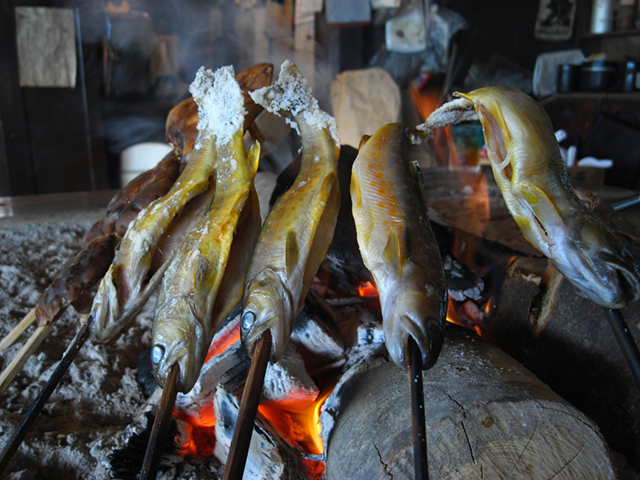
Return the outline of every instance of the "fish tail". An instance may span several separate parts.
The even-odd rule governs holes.
[[[298,68],[293,62],[287,60],[282,64],[278,80],[276,83],[270,86],[265,87],[250,93],[253,100],[271,112],[291,119],[303,111],[312,108],[317,107],[317,100],[313,97],[311,88],[306,80]]]
[[[296,122],[302,120],[316,128],[328,130],[339,145],[337,126],[334,118],[319,108],[317,99],[312,95],[312,89],[296,65],[289,60],[285,60],[282,64],[278,80],[275,84],[249,93],[254,101],[272,113],[283,117],[300,133],[298,126]]]

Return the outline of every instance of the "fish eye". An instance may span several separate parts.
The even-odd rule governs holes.
[[[255,321],[256,317],[254,313],[250,311],[246,311],[248,312],[245,312],[242,318],[241,325],[241,329],[246,332],[248,332],[252,327]]]
[[[163,358],[165,353],[165,349],[162,345],[158,344],[156,344],[153,348],[151,354],[151,359],[153,364],[158,364]]]

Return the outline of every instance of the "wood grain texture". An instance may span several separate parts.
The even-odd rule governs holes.
[[[526,479],[616,478],[606,445],[596,425],[587,417],[554,393],[531,373],[503,352],[469,333],[452,326],[448,332],[439,362],[424,375],[424,387],[430,479]],[[414,476],[409,391],[404,373],[390,362],[385,362],[355,377],[341,388],[342,405],[332,432],[327,454],[327,479],[408,479]]]

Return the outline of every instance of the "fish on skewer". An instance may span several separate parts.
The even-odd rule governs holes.
[[[158,285],[167,266],[163,261],[154,274],[148,278],[152,263],[162,237],[166,235],[172,223],[190,201],[200,194],[204,195],[203,205],[212,200],[215,189],[214,173],[216,160],[213,136],[207,131],[214,127],[198,121],[198,134],[188,163],[167,195],[157,200],[141,213],[127,231],[116,254],[114,261],[101,283],[94,300],[92,315],[96,321],[96,337],[98,341],[107,341],[119,332],[137,313]],[[179,142],[186,148],[190,143],[194,126],[193,115],[189,115],[189,121],[185,123],[185,128],[173,130],[170,135],[175,142]],[[267,64],[269,69],[264,66],[243,77],[252,88],[270,79],[272,67]],[[256,107],[251,107],[251,123],[259,111]],[[189,103],[183,102],[180,107],[192,112]],[[192,86],[194,92],[203,93],[194,82]],[[195,103],[204,100],[194,93]],[[180,137],[176,132],[187,132]],[[242,120],[246,125],[248,121],[246,117]]]
[[[177,390],[189,392],[197,379],[212,339],[222,320],[240,299],[248,258],[260,228],[259,207],[253,183],[259,160],[259,143],[254,144],[247,156],[243,140],[244,105],[242,93],[233,75],[233,67],[223,67],[214,73],[200,69],[195,79],[208,93],[200,104],[200,118],[208,133],[213,136],[216,161],[214,195],[206,216],[183,241],[171,258],[159,292],[153,327],[152,369],[160,386],[164,386],[171,367],[177,363],[180,368]],[[217,301],[223,280],[227,285],[224,297]],[[215,308],[218,303],[223,307]]]
[[[555,266],[577,289],[581,295],[606,308],[619,308],[640,298],[640,269],[637,262],[612,231],[607,227],[589,210],[582,205],[570,183],[549,118],[541,106],[526,94],[510,87],[486,87],[465,94],[457,93],[459,98],[439,108],[417,129],[426,131],[463,120],[475,111],[483,127],[487,150],[495,178],[509,211],[527,240],[551,260]]]
[[[169,191],[190,155],[197,136],[197,125],[199,118],[195,101],[190,97],[173,108],[169,113],[166,124],[167,140],[176,147],[155,167],[139,175],[117,193],[108,204],[106,214],[94,224],[84,236],[80,250],[66,262],[39,299],[36,306],[27,316],[0,344],[0,348],[7,348],[36,319],[40,328],[59,316],[69,304],[91,303],[90,290],[106,273],[119,243],[129,225],[143,209]],[[254,122],[262,107],[254,103],[248,93],[271,83],[274,66],[265,62],[248,68],[239,73],[236,78],[241,86],[247,111],[243,127],[258,135]],[[175,240],[174,232],[189,227],[180,222],[173,222],[170,229],[172,239],[162,239],[164,243]],[[156,255],[150,271],[155,271],[162,262],[162,256]],[[159,250],[167,251],[167,247],[160,245]]]
[[[409,339],[413,338],[420,349],[423,369],[428,369],[436,362],[443,343],[447,304],[446,280],[438,246],[429,224],[427,198],[419,165],[407,159],[407,149],[411,136],[409,129],[400,123],[384,125],[370,137],[364,137],[352,169],[351,184],[352,211],[356,227],[358,243],[364,263],[374,277],[381,303],[385,344],[394,363],[405,370],[410,364]]]
[[[291,61],[284,61],[277,84],[256,91],[251,94],[254,101],[272,112],[282,116],[297,129],[302,139],[302,153],[300,170],[292,186],[278,198],[263,225],[249,266],[244,287],[241,337],[245,350],[252,356],[257,341],[268,328],[271,332],[271,359],[274,363],[281,357],[289,338],[296,316],[303,307],[306,294],[333,237],[340,200],[337,172],[337,162],[339,154],[339,140],[335,120],[320,108],[301,72]]]

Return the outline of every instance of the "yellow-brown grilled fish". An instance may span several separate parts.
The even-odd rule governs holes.
[[[215,173],[215,193],[208,214],[183,241],[170,260],[158,297],[153,327],[152,363],[157,381],[163,387],[171,367],[177,363],[180,367],[179,391],[189,392],[197,379],[212,339],[221,321],[241,296],[244,277],[248,262],[234,262],[230,276],[233,287],[222,300],[228,308],[213,315],[218,293],[227,270],[235,232],[252,190],[259,157],[259,144],[255,144],[247,157],[243,136],[244,109],[242,92],[234,77],[232,67],[222,67],[214,73],[204,72],[213,85],[211,91],[221,99],[213,103],[213,108],[225,108],[227,119],[236,114],[228,123],[211,124],[210,132],[215,138],[215,149],[217,161]],[[241,239],[244,252],[251,251],[260,227],[259,216],[253,216],[253,224],[243,228]],[[221,116],[215,111],[201,110],[201,119],[206,115]],[[247,208],[255,208],[251,200]]]
[[[549,118],[541,106],[525,93],[508,87],[486,87],[464,94],[457,94],[460,98],[443,106],[432,115],[441,118],[449,112],[454,113],[452,124],[460,112],[475,110],[483,127],[485,140],[494,175],[509,210],[527,240],[549,258],[556,267],[585,297],[602,306],[609,308],[619,308],[640,298],[640,270],[636,262],[610,229],[605,226],[592,212],[583,206],[571,186]],[[430,117],[420,129],[434,127]]]
[[[272,336],[271,360],[275,362],[282,356],[296,317],[303,306],[305,297],[333,236],[339,205],[339,188],[337,178],[337,164],[339,145],[335,120],[320,109],[305,79],[293,63],[284,61],[277,84],[252,93],[253,100],[270,111],[284,116],[297,128],[302,140],[302,157],[300,171],[293,184],[277,201],[266,219],[253,254],[245,282],[241,328],[242,341],[246,351],[252,356],[257,340],[266,329],[270,329]]]
[[[428,210],[422,176],[418,164],[407,160],[407,148],[411,133],[404,125],[396,123],[383,126],[372,137],[364,138],[353,166],[351,181],[352,210],[357,232],[358,244],[365,264],[374,277],[381,302],[385,343],[394,363],[404,369],[409,365],[408,339],[412,336],[421,350],[423,369],[430,368],[436,361],[443,343],[447,304],[447,287],[441,257],[428,220]]]

